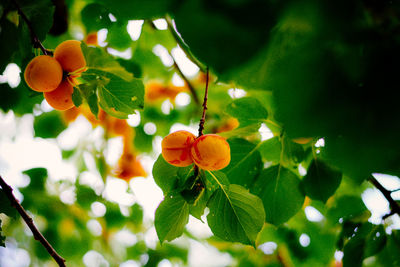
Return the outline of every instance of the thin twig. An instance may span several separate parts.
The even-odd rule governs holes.
[[[199,127],[199,132],[198,137],[202,136],[203,134],[204,125],[205,121],[207,107],[208,93],[209,75],[209,69],[207,66],[206,73],[206,82],[205,93],[203,102],[202,107],[203,105],[203,111],[202,116],[200,120]]]
[[[392,198],[391,193],[391,192],[382,186],[374,177],[370,177],[369,180],[384,196],[386,198],[390,205],[391,211],[388,215],[385,215],[384,218],[386,218],[396,213],[399,215],[400,215],[400,207],[398,203]]]
[[[16,7],[18,11],[18,12],[25,22],[29,30],[31,35],[32,41],[34,48],[40,48],[44,55],[52,55],[53,53],[53,52],[46,49],[41,42],[35,33],[35,32],[31,23],[26,15],[22,10],[18,3],[17,4],[17,0],[12,0]]]
[[[200,105],[200,102],[196,92],[193,86],[189,80],[187,78],[182,72],[180,68],[176,62],[175,58],[174,58],[171,53],[171,56],[174,62],[173,64],[175,68],[178,72],[179,76],[183,79],[188,86],[189,89],[192,95],[194,100],[197,105]]]
[[[54,259],[60,267],[65,267],[65,259],[60,256],[54,249],[41,233],[37,228],[34,223],[32,218],[30,217],[22,206],[12,193],[13,189],[5,182],[0,175],[0,185],[6,195],[10,201],[10,203],[19,213],[25,222],[32,232],[35,239],[39,241],[46,249],[48,252]]]

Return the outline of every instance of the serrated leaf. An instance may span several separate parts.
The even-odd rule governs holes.
[[[259,147],[258,148],[259,152],[260,152],[262,157],[266,160],[274,163],[278,163],[280,162],[281,154],[281,150],[282,146],[281,142],[277,136],[270,139],[263,141]]]
[[[332,168],[320,159],[314,159],[308,169],[306,175],[302,181],[307,197],[308,196],[312,199],[319,200],[325,203],[331,195],[332,196],[340,184],[342,176],[340,172]]]
[[[127,81],[131,81],[133,77],[132,73],[130,73],[119,64],[117,60],[116,60],[109,54],[105,52],[102,48],[98,47],[88,47],[83,41],[80,46],[85,57],[86,63],[89,70],[94,70],[103,72],[107,73],[111,73]],[[97,76],[99,75],[94,75],[91,79],[98,79]]]
[[[189,204],[179,195],[171,195],[167,196],[160,204],[157,209],[155,215],[155,226],[158,237],[161,243],[165,241],[165,240],[170,241],[182,235],[185,226],[188,222],[189,218]]]
[[[265,214],[262,201],[257,196],[252,194],[242,186],[232,184],[228,186],[222,186],[214,192],[209,201],[208,205],[210,212],[207,217],[207,221],[211,230],[215,235],[224,240],[234,242],[238,242],[254,246],[258,234],[261,230],[264,224],[265,218]]]
[[[257,181],[254,186],[254,191],[262,200],[264,205],[266,216],[266,221],[275,225],[279,225],[287,221],[299,211],[303,204],[305,197],[300,185],[300,180],[297,175],[296,175],[288,169],[280,165],[276,166],[273,166],[262,171]]]
[[[268,118],[268,112],[260,102],[256,98],[250,97],[244,97],[235,100],[230,103],[226,108],[226,112],[230,115],[237,118],[241,123],[245,122],[246,124],[264,120]]]
[[[180,183],[181,176],[186,176],[187,172],[188,174],[192,168],[192,166],[185,167],[179,168],[181,167],[176,167],[166,162],[161,153],[158,158],[154,164],[152,171],[153,177],[157,185],[161,188],[165,195],[172,191],[178,187]]]
[[[252,185],[256,177],[259,173],[263,167],[260,154],[258,150],[256,145],[244,139],[236,138],[231,139],[227,139],[231,150],[231,159],[230,163],[227,167],[222,170],[226,175],[232,184],[238,184],[243,186],[247,188]]]

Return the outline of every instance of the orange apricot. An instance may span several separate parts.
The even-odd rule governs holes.
[[[118,178],[128,181],[134,177],[146,177],[146,174],[147,175],[140,162],[133,153],[129,152],[127,153],[123,153],[119,161],[118,166],[113,172],[114,175]]]
[[[230,131],[237,128],[239,125],[238,119],[231,117],[227,119],[222,125],[218,127],[216,131],[217,133],[226,132]]]
[[[26,82],[31,89],[35,91],[42,92],[48,92],[56,89],[62,81],[63,73],[62,67],[58,61],[52,57],[47,55],[41,55],[32,59],[28,64],[25,70],[24,74],[24,78]]]
[[[190,155],[191,144],[192,145],[196,138],[193,134],[187,131],[181,130],[182,131],[177,131],[170,134],[165,137],[162,141],[162,154],[165,160],[172,165],[179,167],[183,167],[188,166],[193,163],[193,161]]]
[[[72,100],[72,95],[74,90],[72,85],[71,84],[71,83],[64,79],[56,89],[50,92],[46,92],[44,93],[44,97],[49,105],[53,107],[54,109],[59,110],[67,110],[75,106]]]
[[[76,118],[80,115],[81,111],[80,108],[74,106],[73,108],[66,110],[62,113],[63,120],[68,124],[76,120]]]
[[[69,73],[73,73],[77,74],[85,70],[86,64],[85,58],[82,52],[81,47],[81,42],[76,40],[68,40],[59,44],[56,48],[54,52],[54,57],[61,65],[63,70]]]
[[[230,147],[227,141],[222,137],[215,134],[207,134],[201,136],[196,139],[191,148],[191,154],[192,158],[196,165],[205,170],[211,170],[209,171],[224,169],[230,162],[231,157],[230,154]]]
[[[168,98],[173,102],[178,94],[182,92],[187,91],[187,87],[185,86],[165,85],[161,83],[156,81],[152,81],[152,82],[147,83],[145,89],[145,96],[147,101],[151,102],[155,102],[159,100],[163,100]]]
[[[98,46],[98,37],[97,32],[92,32],[88,34],[87,33],[87,37],[86,35],[84,42],[88,45],[91,45]]]

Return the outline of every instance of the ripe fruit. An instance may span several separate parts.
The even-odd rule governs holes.
[[[69,73],[73,73],[77,74],[84,71],[86,66],[86,62],[80,46],[82,42],[75,40],[68,40],[59,44],[56,48],[54,52],[54,57],[61,65],[63,70]]]
[[[155,81],[152,81],[147,83],[145,89],[145,93],[146,101],[150,102],[154,102],[168,98],[173,102],[178,94],[182,92],[187,91],[187,86],[183,86],[165,85],[159,82]]]
[[[68,80],[63,80],[58,87],[54,90],[50,92],[46,92],[44,93],[44,97],[50,106],[57,110],[66,110],[71,108],[75,106],[72,100],[72,95],[74,90],[73,87]]]
[[[97,32],[91,32],[93,33],[89,33],[86,37],[84,41],[88,45],[98,46],[98,37]]]
[[[201,169],[213,171],[214,170],[219,170],[225,168],[230,162],[230,147],[228,143],[224,138],[214,134],[208,134],[200,136],[196,139],[192,146],[191,151],[191,155],[193,160]]]
[[[116,177],[124,180],[128,181],[134,177],[146,177],[147,175],[140,162],[132,152],[126,152],[128,153],[123,153],[119,161],[118,166],[113,172]]]
[[[50,56],[45,55],[41,55],[32,59],[28,64],[25,70],[24,75],[25,80],[29,87],[35,91],[42,92],[48,92],[53,90],[57,88],[61,82],[63,76],[63,72],[62,68],[60,64],[57,60]]]
[[[181,130],[182,131],[177,131],[170,134],[165,137],[162,141],[162,154],[165,160],[172,165],[179,167],[183,167],[188,166],[193,163],[193,161],[190,155],[190,150],[192,145],[196,138],[193,134],[187,131]]]

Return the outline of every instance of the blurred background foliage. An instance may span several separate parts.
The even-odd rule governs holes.
[[[67,266],[351,266],[400,266],[399,215],[381,217],[390,211],[387,204],[368,181],[372,174],[381,181],[389,180],[399,187],[400,155],[398,140],[400,133],[399,91],[400,33],[400,2],[366,0],[325,2],[314,0],[287,1],[265,0],[157,0],[153,1],[91,0],[2,0],[0,6],[0,77],[0,122],[5,128],[10,117],[18,129],[28,119],[33,140],[44,139],[58,147],[64,163],[72,165],[74,171],[56,176],[39,164],[11,178],[6,174],[16,174],[6,159],[10,151],[2,150],[0,157],[0,175],[12,184],[18,197],[48,241],[67,261]],[[176,168],[168,167],[159,158],[152,172],[152,167],[160,153],[160,139],[172,131],[184,128],[196,133],[206,79],[205,68],[211,68],[205,133],[217,133],[229,139],[232,162],[223,172],[231,184],[241,185],[262,200],[266,214],[265,223],[253,247],[226,241],[213,235],[205,223],[190,221],[182,236],[171,242],[158,243],[154,226],[154,209],[162,201],[162,194],[153,181],[166,193],[165,187],[179,179]],[[28,62],[40,52],[32,46],[32,32],[19,15],[15,1],[27,16],[36,35],[49,50],[66,39],[77,39],[110,55],[109,62],[124,69],[145,84],[144,106],[126,119],[116,118],[101,110],[94,117],[91,103],[62,112],[52,110],[43,100],[43,96],[29,89],[23,79],[13,85],[7,74],[12,67],[23,71]],[[0,189],[0,246],[0,266],[56,266],[49,254],[33,237]],[[3,129],[0,135],[0,144],[17,142],[21,132]],[[153,185],[145,194],[152,208],[148,208],[137,190],[142,180]],[[64,144],[81,125],[91,128],[70,145]],[[106,188],[113,181],[124,185],[113,189],[115,194],[128,197],[129,201],[115,199]],[[385,211],[377,216],[371,201]],[[190,214],[205,221],[202,210]],[[117,156],[110,160],[110,152],[117,146]],[[12,152],[21,155],[27,151]]]

